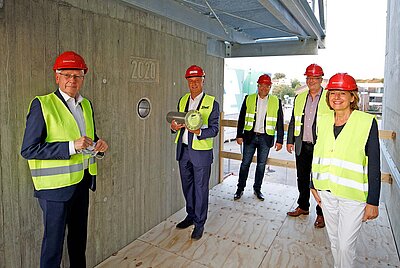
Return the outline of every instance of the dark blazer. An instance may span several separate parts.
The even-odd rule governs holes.
[[[212,164],[213,160],[213,150],[192,150],[193,133],[188,132],[188,148],[189,156],[194,166],[208,166]],[[214,100],[213,108],[209,117],[208,122],[208,128],[201,129],[201,135],[197,137],[200,140],[208,138],[216,137],[219,131],[219,106],[218,102]],[[182,136],[184,132],[182,128],[178,141],[176,152],[176,160],[178,161],[181,159],[183,151],[182,140]],[[186,104],[185,111],[186,113],[188,110],[189,102],[190,98]],[[202,98],[199,104],[201,106]],[[178,112],[179,110],[179,101],[178,103]],[[205,94],[204,93],[203,98],[204,98]],[[199,108],[197,106],[197,111]]]
[[[46,125],[44,119],[40,102],[36,97],[32,102],[27,117],[26,126],[21,151],[21,155],[26,159],[38,159],[43,160],[50,159],[65,160],[70,159],[69,150],[69,142],[57,142],[49,143],[45,142],[47,135]],[[54,201],[66,201],[70,199],[75,191],[76,185],[69,186],[57,189],[34,191],[34,196],[38,198]],[[91,176],[88,187],[94,191],[96,187],[96,176]],[[59,97],[66,106],[68,108],[67,104],[58,89],[54,93]],[[99,140],[95,133],[95,141]]]
[[[294,116],[294,106],[293,108],[292,115],[289,123],[287,135],[287,144],[294,144],[295,146],[295,151],[296,155],[300,155],[301,150],[302,146],[303,133],[304,125],[304,114],[305,106],[307,105],[304,105],[303,113],[301,123],[302,121],[302,123],[299,136],[295,137],[294,134],[294,125],[295,121]],[[316,111],[312,127],[312,133],[314,142],[315,142],[317,137],[316,132],[316,121],[318,110],[318,105],[317,107],[317,111]],[[321,101],[320,97],[319,101]],[[323,101],[326,101],[324,100],[326,99],[322,100]],[[321,90],[323,90],[322,87]],[[297,95],[295,98],[296,99]]]
[[[246,144],[249,144],[255,135],[254,130],[255,122],[254,120],[253,128],[249,131],[244,130],[246,112],[247,108],[246,105],[246,101],[248,96],[246,96],[242,104],[239,116],[237,130],[237,134],[236,138],[242,138]],[[283,144],[284,130],[283,113],[282,109],[281,100],[279,100],[279,105],[277,121],[276,127],[277,139],[277,143]],[[270,148],[274,146],[274,135],[268,135],[263,135],[265,138],[267,143]],[[265,122],[266,113],[264,119],[264,126]],[[256,104],[257,106],[257,99]],[[257,97],[258,100],[258,94]],[[257,107],[256,110],[257,112]]]

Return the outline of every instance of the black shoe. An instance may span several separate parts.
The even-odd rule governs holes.
[[[239,188],[234,195],[234,200],[236,200],[240,199],[243,194],[243,190],[239,190]]]
[[[202,236],[203,235],[204,227],[195,227],[191,235],[191,239],[194,240],[199,240]]]
[[[264,201],[264,197],[262,193],[260,192],[262,191],[257,190],[259,191],[254,190],[254,193],[259,200]]]
[[[183,221],[179,222],[176,226],[176,228],[180,229],[184,229],[189,227],[190,226],[194,224],[193,220],[189,219],[186,217]]]

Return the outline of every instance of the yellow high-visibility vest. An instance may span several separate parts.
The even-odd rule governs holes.
[[[369,135],[371,126],[375,116],[355,110],[351,114],[346,124],[335,140],[333,131],[334,125],[334,114],[327,114],[322,116],[318,122],[317,129],[318,138],[314,148],[312,168],[312,178],[315,189],[322,190],[330,190],[333,195],[362,202],[366,201],[368,194],[368,158],[365,153],[365,148]]]
[[[268,95],[267,110],[265,121],[265,132],[269,135],[274,135],[277,122],[279,106],[279,100],[276,96]],[[246,102],[246,110],[245,123],[244,130],[249,131],[253,129],[254,123],[256,119],[256,102],[258,93],[248,95]]]
[[[36,159],[28,160],[34,186],[36,190],[55,189],[73,185],[79,183],[82,179],[84,174],[83,165],[84,161],[89,161],[89,172],[92,176],[97,174],[97,165],[94,157],[82,154],[74,154],[67,160],[42,160]],[[81,137],[80,131],[75,119],[63,102],[53,93],[43,96],[36,97],[40,101],[43,115],[46,126],[47,134],[45,141],[49,143],[54,142],[67,142],[76,140]],[[91,106],[87,99],[83,99],[81,103],[86,127],[86,135],[94,140],[94,125]]]
[[[200,105],[199,111],[201,114],[203,120],[203,124],[202,129],[207,128],[208,128],[208,120],[213,108],[214,101],[215,97],[205,94]],[[213,138],[208,138],[200,140],[199,139],[198,140],[196,135],[193,135],[192,148],[192,149],[197,150],[211,150],[213,147]],[[180,100],[179,105],[179,112],[184,112],[185,110],[186,105],[190,96],[190,93],[186,93]],[[176,138],[174,143],[177,143],[179,138],[180,132],[178,129]]]
[[[301,93],[297,95],[294,104],[294,117],[295,121],[294,126],[294,136],[299,136],[301,131],[302,121],[302,117],[304,113],[304,109],[309,91],[308,90],[306,91]],[[326,102],[326,96],[327,92],[326,90],[322,90],[322,91],[318,105],[317,112],[317,118],[323,114],[329,113],[333,113],[332,112]]]

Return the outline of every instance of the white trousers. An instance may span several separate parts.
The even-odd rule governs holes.
[[[356,256],[356,241],[360,231],[366,203],[338,197],[333,195],[327,191],[319,191],[320,198],[326,226],[331,245],[331,250],[333,255],[335,268],[347,268],[354,267],[354,263]]]

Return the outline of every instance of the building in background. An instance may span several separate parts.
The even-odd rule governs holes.
[[[360,110],[373,114],[380,116],[382,115],[382,103],[384,92],[384,84],[381,82],[358,82],[357,84],[359,88],[360,98]]]
[[[251,69],[243,70],[245,69],[239,69],[231,68],[225,65],[224,76],[224,87],[223,106],[224,118],[227,119],[237,120],[240,112],[241,106],[246,95],[252,94],[257,92],[257,81],[260,75],[265,74],[271,75],[269,72],[255,71]],[[236,128],[229,128],[227,126],[224,130],[224,141],[233,141],[236,137]]]
[[[240,111],[241,106],[245,96],[257,92],[257,80],[259,76],[263,74],[267,74],[271,76],[271,74],[267,72],[257,71],[250,69],[242,69],[230,68],[229,66],[225,66],[224,75],[224,94],[223,98],[224,102],[223,110],[225,118],[233,119],[237,119]]]

